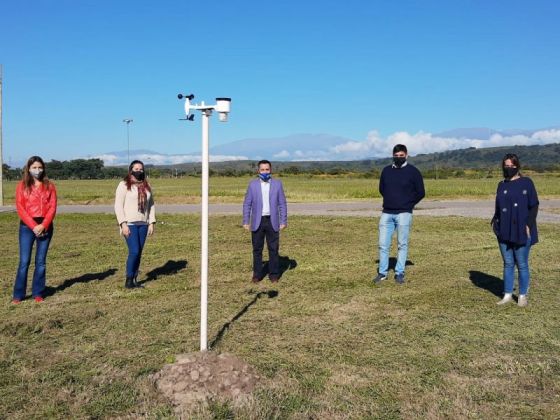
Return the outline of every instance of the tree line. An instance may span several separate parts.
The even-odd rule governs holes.
[[[274,173],[279,176],[300,176],[323,177],[340,176],[352,178],[379,178],[382,168],[388,161],[381,165],[375,165],[370,161],[357,161],[353,162],[274,162]],[[105,166],[101,159],[76,159],[75,160],[63,161],[54,160],[46,162],[48,177],[55,180],[76,179],[80,180],[97,179],[122,179],[127,173],[127,168],[123,166]],[[423,167],[422,171],[425,178],[442,179],[456,177],[465,177],[480,178],[498,176],[496,171],[485,169],[467,170],[445,167]],[[183,164],[173,167],[146,165],[145,169],[149,178],[178,178],[187,176],[200,178],[202,169],[200,164]],[[209,172],[209,176],[240,177],[255,175],[257,161],[243,163],[237,162],[222,162],[212,163]],[[21,179],[22,169],[3,164],[3,178],[8,181]]]
[[[488,178],[501,176],[500,162],[506,152],[518,153],[525,171],[538,172],[560,172],[560,143],[546,145],[501,147],[476,149],[472,148],[413,156],[409,160],[421,170],[425,178],[441,179],[450,178]],[[358,161],[318,161],[296,162],[273,162],[273,172],[280,176],[309,176],[313,177],[336,176],[363,178],[379,178],[382,168],[391,163],[391,157],[382,159],[366,159]],[[48,176],[53,179],[112,179],[123,178],[127,172],[127,166],[112,166],[106,167],[101,159],[76,159],[65,161],[53,160],[46,163]],[[200,177],[202,170],[200,163],[183,163],[175,165],[145,165],[148,177],[155,178]],[[241,177],[255,174],[257,161],[243,161],[217,162],[210,163],[209,176]],[[2,171],[5,180],[17,180],[21,178],[21,168],[13,168],[3,163]]]
[[[100,159],[74,159],[76,160],[63,161],[53,160],[46,163],[48,176],[52,179],[99,179],[123,177],[127,172],[126,168],[112,167],[105,167],[104,162]],[[3,177],[7,180],[16,180],[21,178],[22,172],[22,168],[13,168],[6,164],[3,164]]]

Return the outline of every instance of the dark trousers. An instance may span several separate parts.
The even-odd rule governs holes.
[[[279,277],[279,232],[274,230],[271,224],[269,216],[262,216],[261,223],[257,230],[252,232],[253,258],[253,272],[255,277],[263,278],[262,257],[265,237],[266,239],[269,256],[269,276]]]

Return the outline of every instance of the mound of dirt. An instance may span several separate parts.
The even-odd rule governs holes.
[[[218,354],[211,352],[199,352],[177,356],[175,363],[166,365],[157,373],[152,376],[158,390],[163,393],[178,409],[189,409],[199,404],[211,399],[239,401],[253,390],[259,379],[253,368],[235,356],[227,353]]]

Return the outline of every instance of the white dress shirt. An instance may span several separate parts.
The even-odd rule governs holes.
[[[262,216],[270,216],[270,202],[269,198],[270,190],[270,182],[265,182],[261,180],[260,182],[261,186],[262,201],[263,203],[262,212]]]

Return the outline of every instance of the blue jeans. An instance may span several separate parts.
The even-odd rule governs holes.
[[[396,228],[397,234],[397,240],[398,246],[397,261],[395,269],[395,274],[404,274],[407,257],[409,232],[412,222],[412,213],[405,212],[396,214],[391,214],[382,212],[379,222],[379,274],[387,275],[389,267],[389,255],[393,234]]]
[[[126,276],[134,278],[138,275],[138,271],[140,264],[143,248],[146,240],[148,229],[148,225],[128,225],[130,232],[129,238],[125,238],[129,250],[126,266]]]
[[[504,265],[503,268],[504,293],[512,293],[514,286],[514,271],[515,265],[517,265],[518,273],[519,293],[523,295],[527,294],[529,287],[530,280],[528,259],[531,246],[531,238],[529,237],[525,245],[514,245],[509,243],[499,242],[499,246]]]
[[[32,297],[41,297],[45,289],[46,281],[46,258],[49,246],[53,233],[53,228],[52,224],[46,234],[38,238],[32,230],[24,224],[20,223],[19,232],[19,252],[20,258],[15,281],[13,293],[13,299],[21,300],[25,298],[27,286],[27,281],[28,269],[30,264],[33,245],[36,242],[35,266],[32,283]]]

